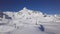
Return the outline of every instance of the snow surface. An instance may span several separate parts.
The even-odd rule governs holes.
[[[25,6],[21,11],[17,12],[2,12],[5,14],[12,18],[13,19],[6,19],[4,14],[3,18],[0,19],[1,20],[3,21],[0,21],[0,34],[60,34],[60,17],[56,15],[50,15],[44,14],[41,12],[32,10],[28,10]],[[40,24],[41,25],[45,26],[44,27],[44,31],[41,31],[40,27],[41,28]],[[2,23],[3,23],[3,24],[2,25]]]

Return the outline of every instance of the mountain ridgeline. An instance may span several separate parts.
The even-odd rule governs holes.
[[[60,15],[53,15],[43,14],[42,12],[38,11],[30,10],[25,7],[23,9],[18,12],[8,12],[10,11],[4,12],[0,12],[0,18],[10,19],[14,21],[14,20],[18,20],[20,22],[25,22],[28,23],[26,22],[30,23],[30,22],[34,24],[39,24],[41,22],[60,22]]]

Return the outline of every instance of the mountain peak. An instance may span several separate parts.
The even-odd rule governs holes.
[[[23,10],[27,10],[26,6],[25,8],[24,6]]]

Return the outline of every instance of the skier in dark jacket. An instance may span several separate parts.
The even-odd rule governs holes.
[[[40,25],[39,29],[42,31],[45,31],[45,29],[43,25]]]

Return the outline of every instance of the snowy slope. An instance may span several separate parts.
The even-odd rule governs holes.
[[[50,15],[44,14],[41,12],[27,9],[25,6],[23,9],[18,12],[10,12],[6,11],[8,12],[3,12],[5,15],[3,17],[5,18],[2,18],[2,21],[0,21],[0,25],[2,23],[6,23],[3,27],[3,25],[0,26],[0,30],[2,29],[2,31],[0,31],[2,33],[0,33],[1,34],[6,34],[4,33],[9,34],[60,34],[59,30],[60,32],[60,20],[59,19],[60,17],[55,15]],[[41,25],[43,25],[45,30],[44,31],[40,31],[42,30],[38,28],[41,28],[40,24]],[[5,16],[6,15],[8,15],[8,16],[12,18],[13,19],[6,19]],[[5,28],[4,29],[4,27],[5,27]],[[7,30],[7,28],[8,28],[8,29]],[[6,31],[7,31],[7,32],[6,33]]]

